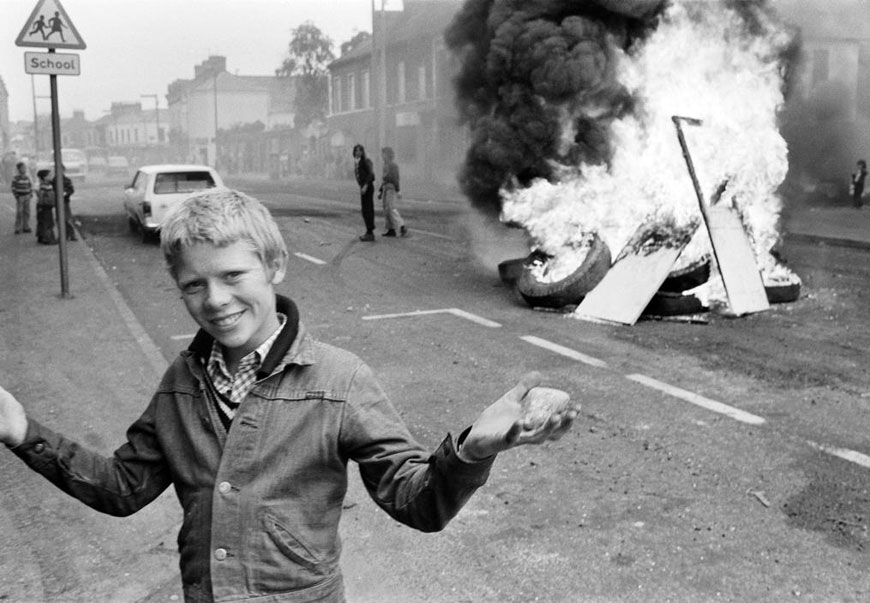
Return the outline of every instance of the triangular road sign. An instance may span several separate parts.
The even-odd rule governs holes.
[[[64,9],[58,0],[39,0],[24,27],[16,39],[16,46],[72,49],[85,49],[86,45]]]

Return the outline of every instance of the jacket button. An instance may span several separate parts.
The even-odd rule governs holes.
[[[218,488],[220,493],[226,494],[226,493],[230,492],[231,488],[231,486],[229,482],[224,481],[219,484]]]
[[[219,548],[214,551],[214,556],[218,561],[222,561],[226,559],[227,557],[227,551],[223,548]]]
[[[34,445],[34,451],[37,453],[42,453],[45,449],[45,445],[43,442],[39,442]]]

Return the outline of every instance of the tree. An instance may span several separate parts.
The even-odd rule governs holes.
[[[281,65],[275,72],[277,77],[293,77],[297,78],[296,95],[296,109],[297,127],[305,127],[314,121],[325,116],[328,105],[328,71],[327,66],[334,58],[332,40],[323,34],[320,29],[311,22],[306,22],[292,31],[292,37],[289,44],[288,53]]]

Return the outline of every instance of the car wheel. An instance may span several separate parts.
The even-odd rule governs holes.
[[[787,283],[775,285],[766,285],[764,286],[767,297],[769,303],[787,303],[796,301],[799,297],[800,293],[800,283]]]
[[[672,271],[665,280],[659,289],[659,292],[674,293],[680,293],[694,288],[706,283],[709,279],[711,270],[710,265],[710,257],[706,255],[701,258],[678,270]]]
[[[579,304],[588,292],[598,285],[611,266],[611,254],[606,244],[596,234],[592,240],[589,251],[580,266],[568,276],[556,282],[543,282],[538,280],[528,262],[524,267],[517,281],[517,289],[525,301],[532,307],[560,308],[568,305]],[[528,259],[532,259],[534,253]]]
[[[158,234],[154,231],[145,227],[146,226],[141,226],[141,240],[143,244],[150,244],[154,243],[159,239]]]
[[[659,291],[653,297],[645,309],[642,314],[656,316],[675,316],[689,314],[697,314],[708,310],[695,295],[684,295],[681,293]]]

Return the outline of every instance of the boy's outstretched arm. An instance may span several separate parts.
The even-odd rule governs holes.
[[[0,386],[0,442],[10,447],[16,446],[22,443],[26,436],[28,421],[23,407],[17,400],[17,399]]]
[[[531,372],[522,377],[519,383],[481,413],[461,443],[458,453],[461,459],[472,462],[479,461],[505,450],[524,444],[539,444],[545,441],[558,439],[569,430],[580,409],[580,403],[571,402],[567,393],[542,387],[542,376],[536,372]],[[535,421],[529,413],[540,415],[545,413],[542,421]]]

